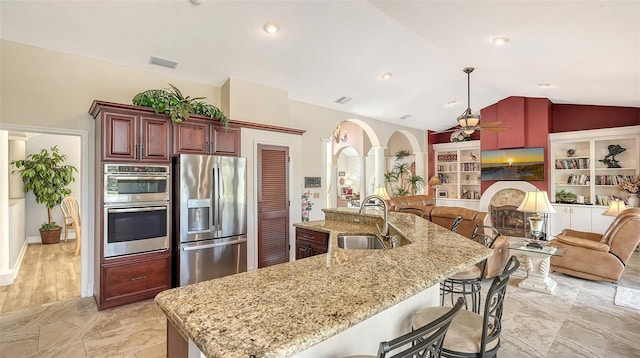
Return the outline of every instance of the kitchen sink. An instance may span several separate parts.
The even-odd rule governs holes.
[[[345,249],[384,249],[385,247],[381,239],[374,235],[368,234],[343,234],[338,236],[338,247]]]

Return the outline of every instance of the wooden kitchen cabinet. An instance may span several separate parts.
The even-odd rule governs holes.
[[[105,309],[155,297],[156,294],[171,287],[171,257],[170,250],[158,252],[135,255],[119,258],[105,260],[101,267],[100,295],[97,296],[99,310]]]
[[[328,248],[329,233],[327,233],[304,229],[302,228],[296,228],[296,260],[299,259],[326,253]]]
[[[221,124],[207,120],[196,118],[190,118],[189,120],[173,125],[173,154],[211,154],[216,155],[239,156],[240,140],[240,129],[232,127],[226,128]]]
[[[161,117],[132,111],[111,111],[107,109],[101,112],[102,148],[102,159],[106,162],[143,162],[170,163],[170,122]]]

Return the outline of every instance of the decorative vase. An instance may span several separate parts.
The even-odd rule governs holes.
[[[628,205],[631,207],[640,207],[640,199],[638,193],[631,193],[628,199]]]

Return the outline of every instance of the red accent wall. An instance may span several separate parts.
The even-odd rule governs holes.
[[[518,148],[545,147],[546,179],[550,177],[548,138],[551,120],[551,102],[545,98],[509,97],[481,110],[483,122],[501,121],[509,130],[504,132],[488,131],[481,131],[481,150],[490,150]],[[531,183],[541,190],[548,190],[548,180],[543,181],[532,181]],[[481,193],[485,190],[496,181],[481,181]]]
[[[640,108],[586,105],[564,104],[554,104],[552,107],[552,133],[596,129],[609,128],[640,125]]]
[[[550,177],[549,133],[620,127],[640,125],[640,108],[567,104],[553,104],[546,98],[537,98],[517,97],[513,96],[502,100],[481,110],[482,119],[480,124],[497,121],[501,121],[505,127],[510,127],[509,131],[502,132],[488,131],[477,131],[472,135],[472,139],[480,139],[481,145],[481,150],[490,150],[516,148],[545,147],[546,166],[545,181],[536,181],[530,182],[541,190],[548,190]],[[429,139],[429,176],[435,174],[435,164],[432,144],[449,142],[450,133],[430,134]],[[482,181],[481,192],[485,191],[494,181]]]

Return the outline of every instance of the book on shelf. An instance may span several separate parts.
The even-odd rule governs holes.
[[[598,185],[610,185],[614,186],[619,184],[623,179],[630,180],[634,177],[633,176],[627,175],[596,175],[595,178],[595,184]]]
[[[555,159],[555,169],[590,169],[590,158],[578,158],[574,159]]]
[[[589,175],[581,174],[570,174],[567,180],[567,184],[574,185],[589,185],[590,181],[590,177]]]

